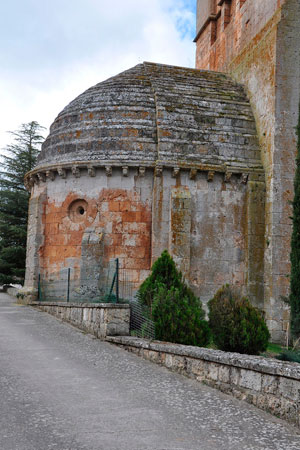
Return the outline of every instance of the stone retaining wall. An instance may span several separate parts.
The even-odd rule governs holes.
[[[67,303],[33,302],[31,305],[54,316],[59,319],[70,323],[81,329],[93,334],[100,339],[105,339],[106,336],[125,336],[129,334],[130,308],[128,304],[113,304],[101,303],[97,304],[93,303]]]
[[[168,368],[209,385],[235,397],[253,404],[258,407],[269,412],[278,417],[285,419],[299,427],[300,423],[300,364],[281,362],[277,360],[256,356],[244,355],[196,347],[165,343],[130,337],[108,337],[107,340],[151,361],[163,365]]]
[[[20,288],[13,287],[9,287],[8,289],[7,287],[6,293],[11,296],[14,297],[16,297],[20,289]]]

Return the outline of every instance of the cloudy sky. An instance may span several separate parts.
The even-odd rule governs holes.
[[[194,45],[196,0],[26,0],[10,0],[1,2],[0,33],[0,97],[1,101],[0,124],[0,150],[12,141],[7,131],[16,130],[20,124],[36,120],[42,125],[48,128],[62,108],[87,88],[107,78],[144,61],[149,61],[190,67],[194,67]]]

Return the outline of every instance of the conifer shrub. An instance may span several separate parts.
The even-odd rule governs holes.
[[[170,255],[167,250],[164,250],[161,255],[154,263],[151,269],[151,273],[141,285],[137,293],[137,297],[140,303],[147,306],[151,308],[154,298],[157,292],[160,285],[164,285],[169,289],[172,287],[176,288],[180,288],[183,282],[183,278],[181,273],[177,269],[174,261]]]
[[[195,296],[191,290],[184,282],[178,287],[170,287],[161,283],[155,295],[152,307],[152,315],[155,325],[155,335],[157,339],[174,343],[197,346],[207,346],[210,341],[210,332],[208,324],[204,319],[205,315],[200,299]]]
[[[233,289],[228,285],[222,287],[208,303],[209,309],[209,325],[212,332],[214,343],[218,349],[226,351],[250,354],[258,354],[266,350],[270,336],[268,328],[260,311],[253,307],[247,298],[240,296],[238,292]]]
[[[278,359],[284,361],[286,361],[300,363],[300,351],[298,350],[285,350],[275,357]]]

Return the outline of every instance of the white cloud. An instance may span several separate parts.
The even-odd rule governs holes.
[[[195,18],[193,8],[197,0],[116,0],[112,2],[101,0],[26,0],[12,0],[5,3],[0,21],[0,50],[2,57],[2,67],[0,75],[1,118],[0,123],[0,149],[11,141],[6,131],[17,129],[20,124],[35,120],[48,127],[63,107],[88,87],[143,61],[149,61],[194,67],[194,46],[192,42]]]

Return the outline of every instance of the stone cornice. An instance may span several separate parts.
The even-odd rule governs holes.
[[[158,160],[151,163],[145,161],[145,165],[141,162],[127,161],[125,166],[121,160],[120,163],[104,161],[77,161],[70,163],[62,163],[40,166],[27,173],[24,180],[25,187],[30,190],[35,183],[46,182],[47,180],[54,181],[58,177],[66,180],[68,173],[76,178],[80,178],[82,170],[86,170],[89,177],[96,177],[96,169],[104,169],[107,176],[113,176],[113,170],[119,168],[124,177],[129,176],[129,169],[137,169],[139,176],[144,176],[146,169],[154,170],[156,176],[162,176],[164,168],[172,171],[172,176],[177,177],[181,171],[190,171],[189,178],[195,180],[198,172],[207,172],[208,180],[212,180],[215,173],[223,173],[225,182],[230,182],[232,174],[241,175],[242,183],[247,183],[248,179],[251,174],[251,180],[264,181],[264,171],[261,165],[255,161],[246,165],[239,162],[207,161],[197,162],[182,162],[166,160]]]

